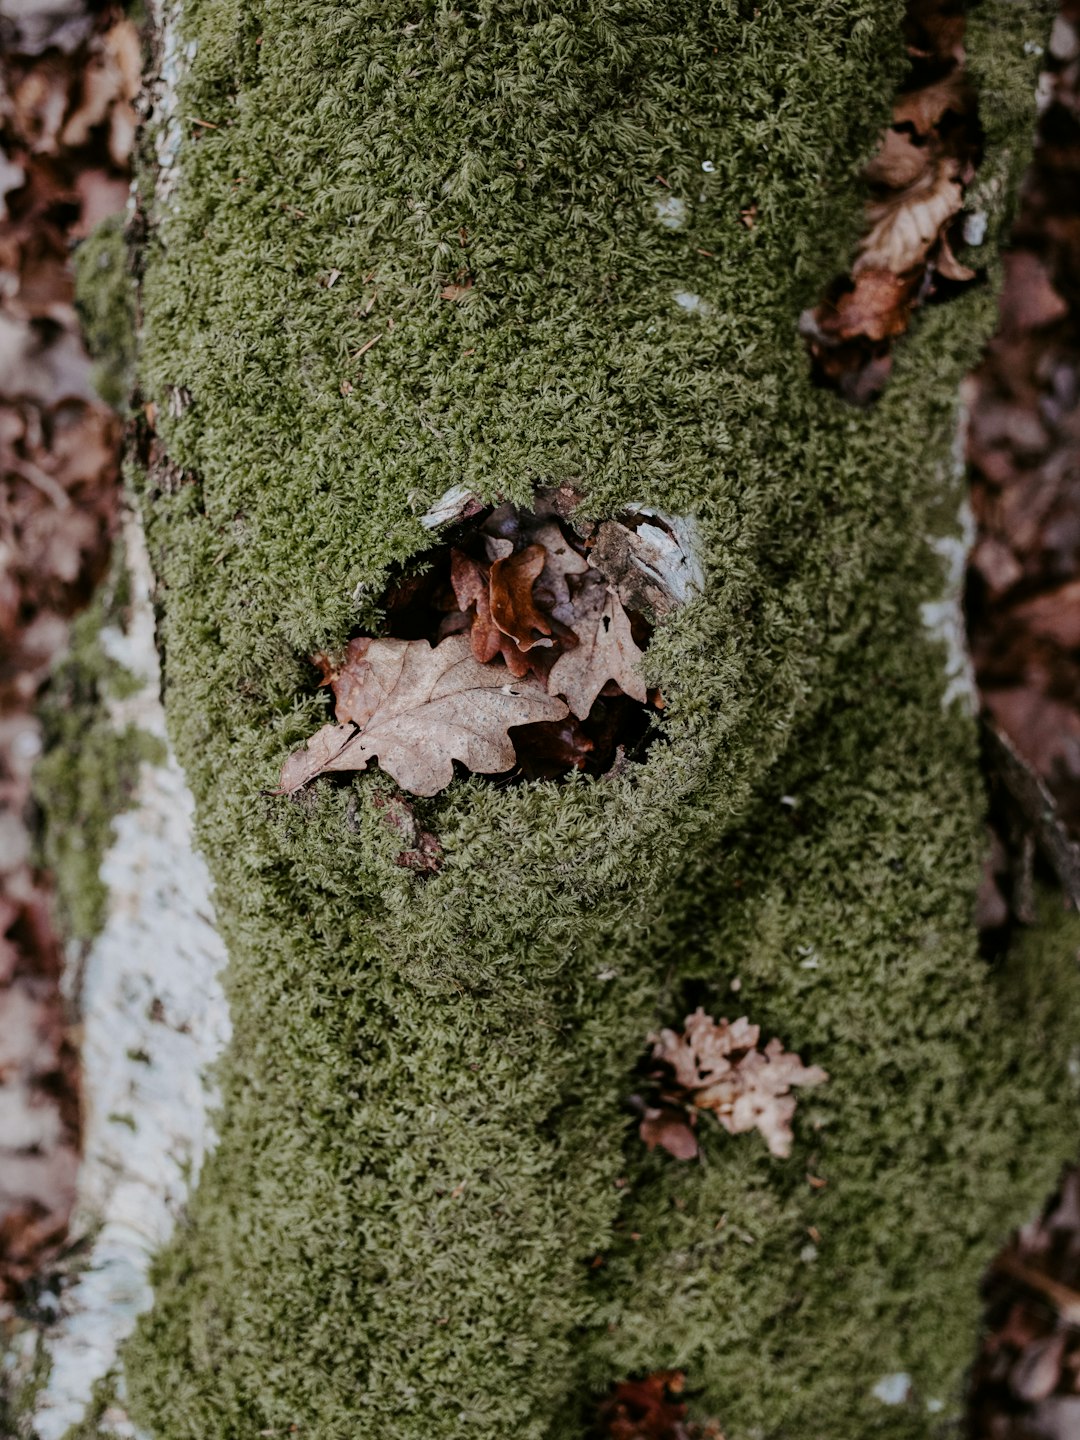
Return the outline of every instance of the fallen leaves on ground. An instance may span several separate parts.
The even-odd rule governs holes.
[[[506,504],[474,511],[468,496],[454,491],[435,513],[453,522],[451,534],[394,583],[386,596],[387,637],[354,637],[337,664],[324,656],[312,657],[335,696],[336,725],[327,725],[284,764],[278,791],[290,794],[320,774],[363,770],[375,759],[407,792],[430,796],[451,782],[455,760],[474,773],[554,777],[576,768],[602,774],[640,740],[661,699],[647,691],[640,667],[653,624],[623,599],[636,600],[655,617],[665,614],[701,586],[688,530],[650,511],[577,529],[568,520],[575,501],[563,492],[541,492],[532,511]]]
[[[1037,1435],[1045,1440],[1072,1440],[1080,1430],[1080,1172],[1071,1168],[1042,1216],[1021,1228],[991,1267],[985,1281],[987,1334],[971,1377],[970,1432],[974,1440],[1026,1440]]]
[[[759,1049],[760,1027],[743,1017],[730,1024],[724,1017],[718,1023],[700,1008],[686,1019],[682,1033],[666,1028],[650,1038],[659,1094],[648,1104],[640,1124],[640,1135],[650,1150],[659,1145],[679,1160],[691,1159],[699,1152],[694,1128],[699,1110],[710,1110],[730,1135],[758,1129],[772,1154],[783,1159],[789,1154],[794,1136],[790,1125],[797,1103],[790,1091],[793,1086],[817,1086],[829,1078],[819,1066],[805,1066],[798,1055],[787,1051],[776,1037]]]
[[[947,4],[910,0],[904,25],[911,68],[908,82],[894,102],[892,122],[863,175],[872,192],[866,207],[867,228],[849,276],[836,281],[818,307],[805,311],[800,321],[818,381],[833,386],[855,403],[868,403],[881,391],[891,369],[891,342],[907,330],[913,309],[954,286],[975,279],[974,272],[957,260],[949,240],[982,150],[974,93],[964,75],[963,15]]]
[[[0,1109],[5,1117],[0,1145],[0,1299],[14,1298],[61,1243],[74,1196],[79,1131],[77,1067],[60,990],[63,957],[52,923],[48,881],[33,868],[27,831],[31,769],[42,742],[32,706],[68,636],[68,621],[89,599],[107,563],[119,489],[119,420],[95,395],[74,306],[70,245],[126,203],[140,57],[139,33],[116,9],[60,3],[20,8],[18,20],[5,17],[0,82],[5,101],[0,118]]]
[[[966,596],[971,652],[982,700],[994,731],[1002,733],[1050,792],[1061,820],[1076,840],[1080,839],[1080,430],[1077,420],[1080,378],[1080,227],[1073,198],[1080,175],[1080,82],[1073,52],[1080,41],[1076,27],[1063,14],[1055,23],[1046,79],[1049,102],[1041,115],[1039,136],[1007,254],[998,328],[967,388],[967,446],[977,539],[971,554]],[[1020,814],[993,766],[992,821],[997,831],[978,916],[991,950],[1006,938],[1011,921],[1033,919],[1032,865],[1036,848],[1047,854],[1038,834],[1040,817]]]

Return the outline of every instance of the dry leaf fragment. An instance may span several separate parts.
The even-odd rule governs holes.
[[[475,611],[469,635],[473,655],[480,664],[489,664],[501,654],[510,673],[518,678],[527,674],[530,667],[514,640],[501,629],[492,615],[492,589],[489,569],[458,550],[451,551],[451,582],[457,603],[464,612]]]
[[[790,1153],[793,1136],[791,1122],[797,1099],[789,1093],[792,1086],[816,1086],[829,1078],[819,1066],[805,1066],[797,1054],[786,1052],[780,1039],[771,1039],[762,1052],[758,1047],[760,1028],[743,1017],[730,1024],[724,1017],[717,1023],[700,1008],[686,1020],[682,1034],[667,1028],[651,1038],[654,1058],[671,1074],[662,1098],[667,1106],[679,1101],[685,1106],[713,1110],[721,1124],[731,1135],[757,1129],[765,1139],[772,1154],[782,1159]],[[640,1131],[646,1142],[665,1144],[666,1128],[647,1112]]]
[[[869,206],[867,212],[872,224],[852,272],[856,276],[865,269],[885,270],[900,275],[923,263],[943,227],[962,207],[962,186],[956,176],[955,161],[940,161],[934,169],[893,197]]]
[[[578,641],[577,647],[562,654],[548,675],[548,693],[565,696],[574,715],[584,720],[607,682],[613,680],[628,697],[647,704],[646,686],[637,668],[643,654],[634,641],[628,616],[619,598],[597,573],[595,581],[583,587],[576,599],[571,627]]]
[[[550,644],[551,623],[532,601],[533,586],[545,566],[546,552],[542,545],[532,544],[522,550],[493,562],[490,573],[490,606],[492,619],[502,632],[514,640],[519,650],[526,652],[538,644]]]
[[[647,1108],[639,1127],[639,1135],[650,1151],[659,1146],[678,1160],[690,1160],[697,1156],[699,1149],[698,1142],[692,1126],[695,1116],[687,1114],[686,1109],[670,1105]]]
[[[950,110],[961,115],[968,113],[973,107],[972,92],[960,69],[956,68],[938,81],[910,91],[898,97],[893,108],[893,125],[911,124],[918,135],[925,136],[935,129]]]
[[[863,174],[867,182],[873,185],[879,185],[895,190],[905,188],[919,178],[927,168],[932,158],[932,151],[926,145],[918,145],[910,134],[891,126],[887,131],[877,153],[864,169]]]
[[[422,796],[434,795],[451,783],[455,758],[475,773],[496,773],[513,768],[516,753],[506,731],[513,726],[565,719],[567,705],[547,693],[532,676],[513,682],[500,667],[479,664],[473,657],[467,636],[451,636],[433,649],[426,641],[370,640],[354,667],[350,685],[349,713],[365,715],[364,729],[351,724],[326,725],[283,764],[278,793],[292,793],[322,773],[365,770],[373,759],[407,791]]]
[[[906,330],[915,289],[912,279],[899,276],[886,269],[864,268],[856,275],[854,287],[837,301],[832,315],[825,318],[821,327],[827,338],[846,340],[861,336],[871,341],[879,341],[902,334]]]
[[[691,1432],[686,1423],[686,1404],[677,1398],[685,1386],[685,1374],[679,1371],[658,1371],[642,1379],[621,1381],[601,1406],[601,1420],[611,1440],[690,1440]]]

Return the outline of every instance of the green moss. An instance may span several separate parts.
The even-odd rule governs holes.
[[[591,1397],[627,1371],[681,1363],[731,1439],[929,1435],[928,1398],[953,1406],[977,1328],[977,1273],[998,1240],[1047,1188],[1075,1130],[1076,1096],[1064,1059],[1077,1022],[1064,950],[1024,983],[978,959],[971,923],[983,810],[971,723],[940,708],[943,656],[918,633],[918,605],[943,583],[925,541],[959,500],[949,472],[957,387],[994,319],[989,290],[923,313],[877,409],[858,414],[811,387],[794,321],[853,251],[861,198],[856,177],[903,66],[897,4],[513,4],[464,12],[430,4],[189,0],[184,22],[198,49],[182,110],[205,123],[183,151],[181,188],[147,255],[141,388],[157,407],[171,460],[198,484],[143,483],[144,511],[160,586],[169,723],[198,801],[199,834],[215,873],[235,1031],[224,1073],[220,1137],[180,1233],[156,1266],[157,1300],[126,1353],[134,1412],[159,1440],[228,1440],[294,1424],[317,1438],[581,1440]],[[287,801],[267,795],[282,759],[326,714],[303,657],[344,639],[391,566],[429,543],[417,516],[451,484],[526,501],[536,484],[576,484],[597,516],[636,500],[698,516],[708,593],[660,628],[647,661],[669,704],[647,764],[616,780],[498,788],[470,778],[423,807],[446,864],[424,883],[402,869],[375,799],[391,787],[377,772]],[[624,1107],[648,1030],[697,1000],[730,1012],[736,975],[739,1006],[833,1077],[800,1106],[792,1160],[773,1161],[756,1137],[709,1136],[700,1166],[644,1155]],[[1035,6],[996,30],[992,2],[973,40],[977,68],[994,77],[992,239],[1000,233],[1025,150],[1034,72],[1021,43],[1047,20]],[[919,1405],[892,1411],[871,1396],[877,1379],[900,1368],[913,1374]],[[665,229],[654,205],[671,193],[687,202],[687,227]],[[464,268],[476,282],[460,306],[438,292]],[[687,315],[673,291],[700,293],[708,311]],[[803,1259],[810,1224],[822,1232],[816,1260]]]
[[[101,862],[112,839],[114,817],[133,802],[142,761],[160,761],[165,751],[161,741],[130,723],[118,729],[109,715],[108,699],[125,699],[140,683],[104,651],[99,638],[103,624],[123,612],[125,579],[122,552],[114,557],[111,577],[89,609],[72,623],[70,650],[55,668],[39,708],[43,731],[43,754],[34,771],[34,794],[42,819],[40,839],[41,860],[54,876],[64,934],[79,941],[92,940],[104,924],[107,892],[100,875]]]
[[[122,215],[105,219],[78,248],[74,256],[79,312],[87,348],[96,361],[93,378],[96,388],[107,403],[120,410],[126,406],[134,373],[136,334],[134,281],[128,270],[128,258]]]

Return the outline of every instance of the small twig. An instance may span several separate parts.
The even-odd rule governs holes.
[[[363,356],[378,340],[382,335],[376,334],[351,355],[349,359],[356,360]]]
[[[70,508],[71,503],[70,498],[59,483],[51,476],[31,461],[21,459],[8,453],[2,460],[3,467],[18,475],[48,497],[57,508],[62,509]]]
[[[1004,1254],[996,1259],[991,1268],[993,1272],[1006,1275],[1040,1294],[1050,1301],[1062,1322],[1072,1325],[1080,1325],[1080,1293],[1025,1263],[1015,1256]]]

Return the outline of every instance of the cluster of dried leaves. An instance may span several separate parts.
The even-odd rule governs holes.
[[[807,340],[817,380],[836,388],[854,403],[866,404],[881,391],[890,373],[892,341],[907,330],[912,311],[919,305],[975,278],[974,272],[957,261],[951,243],[982,148],[974,94],[964,74],[964,15],[959,3],[937,0],[909,0],[904,26],[911,66],[907,84],[894,103],[893,121],[863,176],[873,192],[867,204],[867,229],[849,277],[837,280],[818,306],[802,315],[799,328]]]
[[[62,1237],[73,1198],[78,1138],[77,1065],[67,1034],[59,989],[62,955],[51,925],[47,881],[32,868],[26,824],[31,768],[41,743],[32,704],[67,636],[67,620],[87,602],[107,562],[119,488],[119,424],[91,388],[91,364],[80,340],[69,257],[72,243],[125,204],[140,60],[139,35],[118,10],[59,4],[19,7],[20,23],[6,21],[0,49],[0,1109],[4,1121],[0,1152],[0,1299],[14,1294]]]
[[[598,1417],[601,1435],[611,1440],[725,1440],[716,1422],[695,1422],[687,1418],[687,1406],[681,1397],[685,1390],[686,1377],[682,1371],[657,1371],[641,1379],[631,1379],[618,1383],[601,1404]]]
[[[1024,1227],[997,1259],[985,1281],[988,1333],[971,1379],[970,1434],[974,1440],[1073,1440],[1080,1431],[1080,1170],[1066,1173],[1061,1188],[1039,1220]]]
[[[374,758],[405,791],[430,797],[451,783],[456,761],[473,773],[531,778],[557,776],[573,769],[604,773],[644,736],[650,711],[663,707],[659,692],[648,692],[639,667],[655,621],[688,594],[688,557],[672,525],[650,512],[579,528],[569,522],[574,497],[551,492],[539,494],[530,512],[508,503],[471,514],[390,589],[385,602],[387,637],[355,637],[339,657],[313,657],[334,696],[336,723],[326,725],[284,763],[278,793],[292,793],[322,773],[363,771]]]
[[[774,1038],[759,1049],[760,1028],[743,1017],[731,1024],[724,1017],[717,1023],[700,1008],[686,1018],[682,1033],[666,1028],[650,1038],[657,1091],[644,1106],[639,1132],[649,1149],[660,1146],[681,1161],[695,1158],[699,1148],[695,1129],[700,1111],[710,1111],[730,1135],[758,1129],[773,1156],[787,1157],[794,1139],[791,1124],[797,1101],[790,1091],[793,1086],[816,1086],[829,1078],[819,1066],[804,1066],[798,1055],[784,1050],[781,1040]]]
[[[1080,389],[1080,219],[1074,197],[1080,173],[1080,41],[1075,24],[1080,12],[1066,10],[1054,25],[1042,92],[1046,98],[1034,160],[1027,178],[1006,270],[998,330],[970,387],[968,450],[978,540],[970,562],[967,603],[972,654],[984,705],[995,726],[1034,770],[1074,838],[1080,836],[1080,431],[1076,418]],[[994,860],[981,896],[980,921],[985,930],[1001,929],[1011,918],[1032,919],[1030,871],[1033,852],[1040,850],[1075,896],[1076,886],[1038,832],[1038,819],[1052,808],[1045,800],[1026,826],[1017,824],[1009,807],[995,806]]]

